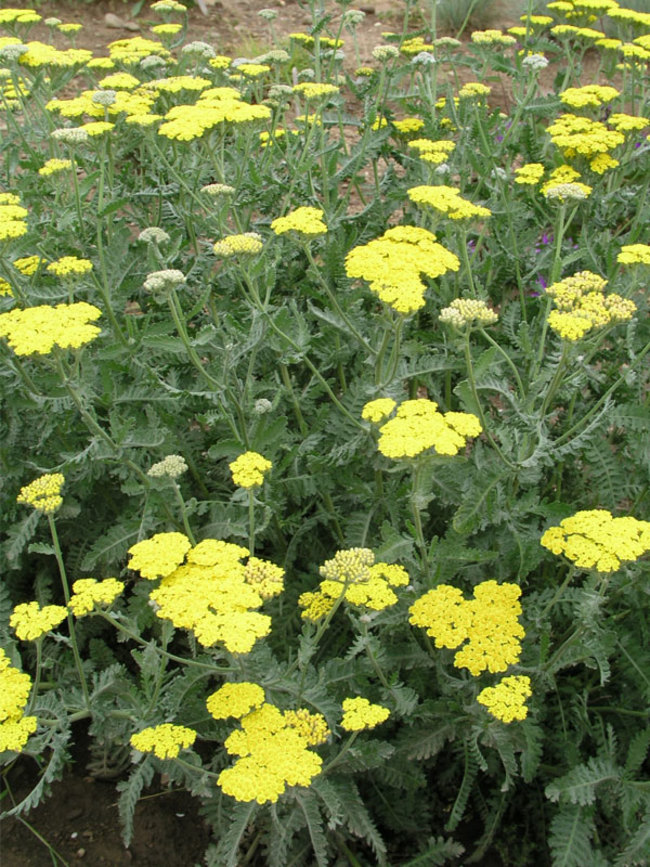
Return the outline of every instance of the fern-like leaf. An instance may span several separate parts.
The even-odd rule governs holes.
[[[143,761],[133,770],[128,779],[117,784],[117,789],[121,792],[118,802],[118,809],[122,827],[122,837],[125,847],[129,846],[132,840],[135,809],[143,789],[151,784],[154,774],[153,762],[146,756]]]
[[[427,843],[427,848],[412,859],[405,863],[402,867],[437,867],[461,856],[465,850],[461,844],[453,840],[440,837],[436,838],[430,838]]]
[[[620,771],[611,760],[593,757],[585,764],[580,764],[570,770],[567,774],[551,783],[546,787],[545,794],[552,802],[567,801],[573,804],[582,806],[593,804],[596,798],[596,787],[605,782],[620,779]]]
[[[568,805],[559,811],[551,822],[549,844],[552,856],[553,867],[590,867],[594,862],[591,840],[594,829],[594,823],[593,810],[579,805]]]

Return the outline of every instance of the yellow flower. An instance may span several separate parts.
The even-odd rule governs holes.
[[[460,449],[466,447],[466,438],[478,436],[482,429],[478,418],[472,414],[451,412],[443,414],[438,411],[437,403],[426,399],[406,400],[399,407],[395,417],[387,422],[380,429],[379,452],[392,459],[411,458],[431,448],[441,455],[456,455]]]
[[[263,485],[264,475],[272,468],[272,463],[258,453],[250,451],[241,455],[235,460],[229,464],[233,479],[235,485],[248,489]]]
[[[269,599],[281,593],[284,588],[284,578],[285,570],[281,567],[271,562],[255,557],[249,557],[245,567],[244,576],[246,583],[255,589],[262,599]]]
[[[60,277],[76,276],[80,276],[90,272],[93,267],[92,263],[88,260],[74,256],[66,256],[54,261],[47,266],[46,270]]]
[[[641,244],[623,245],[617,257],[617,262],[628,265],[633,264],[643,264],[650,265],[650,245]]]
[[[460,668],[466,667],[474,677],[486,669],[493,673],[505,671],[509,665],[517,662],[521,653],[520,639],[526,635],[518,620],[522,610],[518,599],[522,592],[517,585],[489,580],[476,585],[473,600],[465,600],[460,590],[443,584],[427,592],[410,607],[409,623],[425,628],[428,635],[435,639],[435,646],[454,649],[467,642],[455,655],[454,666]]]
[[[462,220],[476,218],[486,218],[491,216],[491,211],[487,208],[475,204],[460,196],[458,188],[441,185],[435,186],[421,185],[407,190],[408,197],[414,204],[432,208],[454,220]]]
[[[48,176],[68,169],[72,167],[72,161],[69,159],[60,159],[54,158],[46,161],[42,167],[38,170],[38,174],[42,176]]]
[[[14,629],[18,638],[22,640],[35,640],[59,625],[67,617],[67,610],[64,606],[52,605],[41,607],[37,601],[20,604],[15,607],[10,617],[9,622]]]
[[[285,711],[283,715],[285,722],[287,726],[296,730],[306,741],[311,746],[316,746],[326,741],[331,732],[328,727],[325,718],[320,714],[312,714],[306,709],[302,708],[295,711],[289,710]]]
[[[17,501],[18,503],[32,506],[37,510],[47,514],[52,514],[59,508],[63,501],[60,493],[64,483],[64,476],[59,473],[42,475],[28,485],[21,488]]]
[[[599,107],[614,100],[621,95],[615,87],[593,84],[580,87],[573,87],[565,89],[559,95],[562,102],[572,108]]]
[[[213,250],[216,255],[222,258],[229,258],[238,255],[255,255],[261,252],[263,248],[263,243],[260,235],[253,232],[230,235],[216,242],[213,246]]]
[[[442,309],[438,319],[457,328],[462,329],[475,323],[481,326],[490,325],[498,322],[498,315],[483,301],[476,299],[456,299],[447,307]]]
[[[7,337],[9,344],[17,355],[49,354],[56,345],[62,349],[79,348],[95,339],[101,332],[100,327],[90,324],[102,315],[99,309],[85,302],[77,302],[72,304],[60,304],[53,307],[46,305],[22,309],[16,309],[0,315],[0,336]]]
[[[361,414],[362,418],[376,424],[381,422],[390,416],[397,405],[396,401],[390,398],[379,398],[365,404]]]
[[[307,206],[302,206],[285,216],[277,218],[271,222],[271,228],[274,233],[278,235],[284,234],[288,232],[295,232],[299,235],[310,238],[319,236],[327,232],[327,227],[323,220],[324,214],[322,210],[318,208]]]
[[[544,166],[539,163],[529,163],[515,169],[515,183],[522,185],[535,185],[540,181],[544,173]]]
[[[137,750],[144,752],[150,752],[160,759],[176,758],[182,748],[189,748],[194,744],[196,737],[196,732],[183,726],[166,723],[156,726],[146,728],[130,737],[130,743]]]
[[[81,617],[91,612],[96,605],[110,605],[124,590],[124,583],[114,578],[109,578],[99,581],[91,578],[78,580],[72,585],[73,594],[69,601],[69,608],[77,617]]]
[[[216,720],[225,719],[229,717],[241,718],[255,709],[261,707],[265,699],[264,689],[256,683],[245,682],[226,683],[206,699],[206,705],[209,712]]]
[[[20,718],[12,720],[7,720],[0,722],[0,753],[4,751],[10,751],[21,752],[26,744],[30,735],[36,731],[38,722],[36,716],[21,716]]]
[[[32,255],[14,260],[13,265],[19,272],[26,276],[33,276],[44,261],[39,255]]]
[[[183,534],[177,532],[157,533],[151,538],[135,544],[128,551],[131,557],[127,567],[135,571],[139,571],[143,578],[154,579],[171,574],[184,560],[185,556],[192,546],[190,540]]]
[[[339,93],[339,87],[333,84],[314,82],[303,82],[293,86],[293,91],[305,97],[306,100],[314,100],[319,98],[332,96]],[[241,66],[237,68],[241,69]]]
[[[373,704],[363,697],[357,697],[353,698],[348,698],[343,701],[342,706],[344,713],[341,722],[341,727],[347,731],[355,732],[374,728],[386,720],[390,715],[389,709],[379,704]]]
[[[650,550],[650,522],[638,520],[629,516],[614,518],[607,510],[583,510],[561,521],[559,526],[549,528],[541,537],[541,544],[555,554],[563,554],[578,567],[584,569],[592,569],[604,573],[617,571],[623,562],[633,562]]]
[[[494,687],[486,687],[477,695],[477,701],[488,709],[489,713],[504,723],[509,723],[515,720],[522,720],[526,718],[528,711],[525,702],[532,693],[529,676],[509,676],[504,678]]]

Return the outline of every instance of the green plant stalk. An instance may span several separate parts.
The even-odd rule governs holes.
[[[350,749],[358,737],[359,731],[353,731],[348,739],[339,752],[330,763],[323,766],[321,773],[322,777],[329,773],[341,762],[345,755]]]
[[[501,461],[511,470],[517,471],[518,467],[507,458],[506,458],[501,449],[492,436],[487,425],[485,413],[483,411],[476,384],[471,356],[470,339],[470,329],[466,330],[464,344],[464,353],[469,383],[483,431],[489,443],[495,450]]]
[[[30,715],[36,700],[41,680],[42,672],[42,644],[43,636],[41,633],[35,641],[36,653],[36,659],[35,674],[29,703],[24,715],[26,716]]]
[[[420,475],[421,471],[421,462],[417,459],[411,466],[411,486],[410,503],[416,535],[416,542],[419,551],[422,564],[423,574],[428,576],[428,556],[426,542],[425,543],[422,521],[420,511],[416,501]]]
[[[563,341],[561,354],[555,373],[546,393],[544,400],[540,409],[539,417],[542,422],[560,385],[563,373],[565,371],[569,348],[567,341]]]
[[[503,357],[513,373],[519,392],[521,399],[525,398],[526,394],[521,378],[516,366],[507,352],[501,347],[499,343],[488,334],[483,327],[476,329],[494,348],[496,348]]]
[[[469,290],[472,298],[476,298],[476,291],[472,273],[472,271],[467,248],[467,229],[462,225],[457,233],[460,256],[464,266],[469,286]]]
[[[557,589],[552,598],[542,611],[539,619],[543,620],[555,605],[561,598],[577,571],[574,565],[572,564],[569,569],[567,575],[561,585]]]
[[[186,535],[191,542],[193,546],[197,544],[189,522],[184,499],[181,492],[180,487],[175,479],[171,479],[173,490],[180,509],[183,525]]]
[[[86,711],[91,712],[90,697],[77,642],[74,619],[68,607],[67,620],[69,631],[69,636],[78,675],[84,698],[84,704]],[[47,516],[55,554],[63,591],[66,606],[69,606],[70,598],[69,586],[56,526],[53,515],[49,512]]]
[[[249,525],[248,544],[250,556],[254,556],[255,548],[255,500],[254,489],[250,488],[248,490],[248,521]]]

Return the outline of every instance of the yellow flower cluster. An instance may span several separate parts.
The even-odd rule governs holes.
[[[633,562],[650,550],[650,522],[638,520],[629,516],[614,518],[608,510],[584,510],[576,513],[560,522],[559,526],[549,528],[541,537],[541,544],[555,554],[563,554],[578,567],[584,569],[594,569],[600,572],[610,572],[617,571],[623,562]]]
[[[152,753],[161,760],[177,757],[181,749],[190,747],[194,744],[196,737],[196,731],[183,726],[167,723],[147,728],[131,736],[130,743],[138,751]]]
[[[294,711],[288,710],[284,712],[284,718],[287,725],[297,731],[307,742],[311,746],[316,746],[325,742],[331,733],[322,714],[313,714],[304,708],[300,708]]]
[[[53,514],[62,504],[61,490],[64,483],[64,476],[59,473],[41,475],[28,485],[21,488],[16,501],[21,504],[29,505],[45,514]]]
[[[149,593],[158,617],[169,620],[178,628],[191,630],[202,645],[208,648],[220,641],[233,653],[248,653],[258,639],[270,633],[270,617],[257,611],[266,599],[281,592],[284,587],[277,567],[255,558],[249,569],[240,561],[250,553],[244,547],[209,538],[192,547],[190,541],[180,533],[162,533],[131,547],[129,568],[138,570],[146,578],[162,577],[160,585]]]
[[[515,169],[515,177],[514,182],[521,185],[536,185],[542,178],[545,170],[543,165],[539,163],[528,163]]]
[[[228,258],[239,255],[255,255],[261,252],[263,245],[262,239],[260,235],[253,232],[230,235],[216,242],[213,246],[213,250],[216,255],[222,258]]]
[[[162,23],[151,27],[151,31],[157,36],[171,36],[175,35],[182,30],[183,26],[181,23]]]
[[[546,288],[547,294],[553,298],[557,309],[550,312],[548,319],[549,326],[563,339],[571,341],[581,340],[592,329],[630,320],[636,311],[635,303],[615,293],[605,294],[606,280],[590,271],[581,271]]]
[[[498,315],[484,301],[476,299],[455,299],[449,306],[442,309],[439,316],[440,321],[451,325],[460,330],[475,324],[482,326],[494,324],[498,321]]]
[[[403,41],[400,47],[400,50],[405,56],[410,57],[414,56],[423,52],[431,52],[435,49],[432,43],[427,43],[422,36],[416,36]],[[392,48],[394,46],[381,46],[379,47]]]
[[[371,290],[385,303],[401,314],[411,314],[425,305],[424,294],[427,288],[420,275],[434,279],[450,271],[458,271],[460,264],[458,257],[436,242],[436,236],[423,228],[412,226],[398,226],[388,230],[381,236],[364,245],[353,248],[346,256],[345,267],[348,277],[367,280]]]
[[[436,165],[444,163],[450,154],[456,147],[455,143],[449,140],[416,139],[409,142],[409,148],[416,150],[421,160]]]
[[[474,677],[487,670],[493,673],[505,671],[508,666],[518,661],[521,653],[520,639],[526,634],[518,619],[522,610],[519,601],[521,590],[518,585],[509,583],[499,584],[493,579],[479,583],[474,589],[474,599],[466,600],[458,588],[443,584],[429,591],[410,607],[409,623],[425,628],[428,635],[435,639],[436,647],[458,648],[463,642],[468,641],[455,655],[454,664],[456,668],[467,668]]]
[[[33,276],[44,261],[39,255],[33,255],[16,259],[12,264],[19,272],[26,276]]]
[[[67,610],[64,606],[56,605],[49,605],[41,607],[37,601],[19,604],[14,608],[9,620],[10,625],[14,628],[18,639],[29,641],[39,638],[59,625],[67,617]]]
[[[426,207],[430,207],[454,220],[461,220],[477,218],[486,218],[491,216],[491,212],[488,208],[477,205],[462,197],[458,188],[444,185],[433,186],[421,185],[407,190],[408,197],[414,204]]]
[[[397,133],[405,136],[410,134],[414,134],[421,131],[424,126],[424,122],[421,118],[415,117],[408,117],[401,119],[392,121],[393,126]]]
[[[52,262],[47,266],[46,270],[51,273],[59,277],[81,276],[88,273],[92,270],[93,266],[89,260],[72,256],[66,256]]]
[[[16,23],[23,24],[31,24],[39,22],[42,17],[32,9],[6,8],[0,10],[0,25]]]
[[[625,142],[624,134],[615,129],[610,129],[602,122],[571,114],[563,114],[546,128],[553,142],[562,152],[565,158],[569,159],[582,156],[590,160],[599,154],[608,153]]]
[[[229,464],[229,468],[232,474],[234,484],[240,487],[248,489],[260,486],[263,484],[265,474],[271,469],[272,463],[257,452],[249,451],[241,455]]]
[[[390,416],[397,405],[396,401],[391,398],[379,398],[364,404],[361,415],[363,419],[376,424],[381,422]]]
[[[604,85],[591,84],[580,87],[570,87],[559,93],[560,98],[563,103],[571,108],[578,109],[588,107],[599,107],[611,102],[621,95],[616,88]]]
[[[24,673],[13,667],[7,654],[0,647],[0,753],[10,750],[20,752],[24,747],[29,737],[37,728],[37,718],[33,716],[25,716],[24,711],[28,700],[31,687],[31,680],[28,674]]]
[[[650,245],[641,244],[623,245],[617,257],[617,262],[621,264],[643,264],[650,265]]]
[[[63,159],[53,158],[46,161],[42,167],[38,170],[38,174],[42,176],[49,176],[66,170],[72,167],[72,162],[68,159]]]
[[[11,240],[21,237],[27,233],[27,224],[25,220],[29,212],[20,205],[20,197],[12,193],[0,192],[0,241]]]
[[[471,33],[471,40],[474,44],[483,45],[489,45],[510,46],[516,44],[516,39],[512,36],[503,33],[502,31],[493,29],[475,31]]]
[[[483,83],[477,82],[468,82],[462,86],[458,92],[459,99],[468,99],[484,97],[490,94],[491,88]]]
[[[96,605],[110,605],[124,590],[124,583],[114,578],[108,578],[100,581],[90,578],[76,580],[72,586],[73,594],[69,601],[69,609],[79,618],[91,612]]]
[[[441,455],[456,455],[460,449],[465,447],[467,438],[478,436],[482,430],[479,419],[471,413],[455,412],[440,413],[436,402],[423,398],[401,402],[396,415],[381,427],[378,445],[379,451],[387,457],[395,459],[414,457],[431,448]]]
[[[49,354],[55,346],[65,349],[72,348],[76,349],[90,342],[98,336],[101,329],[91,323],[100,317],[101,311],[96,307],[85,302],[77,302],[72,304],[44,305],[22,309],[15,309],[0,315],[0,337],[6,337],[10,346],[17,355]]]
[[[639,131],[646,128],[649,124],[648,119],[642,116],[631,115],[619,112],[610,115],[607,122],[612,128],[622,133]]]
[[[2,278],[0,278],[0,296],[13,296],[13,291],[10,283]]]
[[[341,722],[341,727],[347,731],[354,732],[371,729],[385,721],[390,715],[389,709],[381,705],[371,703],[366,699],[362,697],[346,698],[342,704],[344,713]]]
[[[80,118],[84,115],[101,119],[105,119],[105,112],[114,117],[124,114],[128,117],[145,115],[150,111],[154,101],[154,92],[147,89],[141,88],[135,91],[122,90],[112,91],[102,91],[88,90],[84,91],[78,96],[67,99],[52,99],[45,106],[49,112],[58,112],[62,117],[71,118]]]
[[[271,222],[271,229],[277,236],[289,232],[295,232],[299,235],[309,238],[321,235],[327,233],[327,227],[323,220],[324,212],[319,208],[307,206],[301,206],[296,209],[285,216],[277,218]]]
[[[397,602],[398,598],[392,588],[409,585],[409,577],[405,569],[399,565],[380,562],[376,563],[373,551],[363,547],[338,551],[332,559],[327,561],[321,566],[319,571],[324,580],[320,582],[318,590],[301,594],[297,602],[303,610],[301,618],[314,622],[330,612],[336,602],[342,597],[350,604],[376,611],[383,610]]]
[[[237,683],[226,683],[213,693],[206,700],[206,705],[210,714],[217,720],[233,717],[240,719],[252,711],[261,707],[265,700],[264,690],[260,685],[248,682],[239,682]]]
[[[158,134],[173,140],[188,141],[199,138],[211,130],[228,123],[239,125],[269,119],[271,115],[271,109],[265,105],[252,105],[242,100],[241,96],[236,89],[229,87],[215,87],[203,91],[196,103],[187,105],[175,105],[164,116],[165,122],[158,128]]]
[[[484,688],[477,696],[477,701],[485,707],[496,718],[505,723],[509,723],[515,720],[522,720],[526,718],[528,709],[525,703],[527,698],[532,695],[530,678],[526,676],[516,675],[503,678],[496,686]]]
[[[51,67],[58,69],[64,69],[87,64],[92,58],[92,50],[70,48],[65,50],[60,50],[51,45],[36,41],[31,41],[26,43],[28,50],[20,56],[19,63],[30,68]]]
[[[127,66],[134,66],[140,63],[141,60],[151,55],[155,55],[167,60],[171,55],[159,41],[151,40],[138,36],[116,40],[108,45],[109,55],[110,59],[115,62]]]
[[[233,766],[222,771],[217,781],[223,792],[241,802],[275,803],[288,786],[308,787],[322,769],[322,758],[309,748],[314,737],[309,735],[318,729],[318,725],[309,723],[304,717],[296,719],[295,712],[283,712],[273,705],[266,703],[241,718],[241,729],[230,733],[224,744],[228,753],[238,757]]]
[[[302,82],[293,86],[293,92],[303,96],[307,100],[313,100],[332,96],[339,93],[339,87],[333,84],[314,82]]]

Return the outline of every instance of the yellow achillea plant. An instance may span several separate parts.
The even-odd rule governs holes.
[[[650,522],[638,520],[632,516],[614,517],[608,510],[582,510],[561,521],[559,526],[549,528],[541,537],[541,544],[555,554],[562,554],[581,569],[594,569],[599,572],[607,573],[617,571],[623,562],[633,562],[650,550]]]
[[[218,783],[222,791],[240,802],[275,803],[288,786],[308,787],[322,769],[322,758],[309,748],[314,742],[314,738],[320,736],[318,743],[326,738],[327,728],[322,717],[314,723],[295,712],[283,712],[273,705],[266,703],[241,719],[241,729],[230,733],[224,744],[228,753],[238,757],[233,766],[222,771],[219,776]]]
[[[347,731],[354,732],[371,729],[383,722],[390,716],[390,710],[382,705],[370,703],[366,698],[360,697],[346,698],[342,704],[344,713],[341,722],[341,727]]]
[[[9,620],[10,624],[15,631],[17,637],[22,640],[35,640],[60,625],[67,615],[67,610],[64,606],[56,605],[49,605],[41,607],[37,601],[19,604],[14,608]]]
[[[630,320],[637,309],[634,302],[615,293],[605,294],[606,280],[593,272],[581,271],[547,287],[546,293],[553,298],[556,308],[549,314],[548,321],[549,325],[561,338],[571,341],[578,341],[593,329]]]
[[[239,682],[235,683],[226,683],[213,693],[206,700],[206,705],[209,712],[216,720],[225,719],[230,717],[241,718],[252,711],[261,707],[265,700],[264,689],[258,684],[247,682]]]
[[[435,186],[421,185],[407,190],[408,197],[414,204],[431,208],[457,221],[476,218],[487,218],[491,216],[491,212],[488,208],[475,204],[461,196],[459,188],[442,185]]]
[[[196,737],[196,731],[183,726],[167,723],[146,728],[139,732],[132,735],[130,739],[131,745],[140,752],[150,752],[160,759],[177,758],[181,749],[188,748],[194,744]]]
[[[384,423],[379,432],[378,450],[391,459],[412,458],[432,448],[440,455],[456,455],[460,449],[465,447],[468,438],[478,436],[482,430],[479,419],[471,413],[457,412],[440,413],[436,402],[423,398],[401,402],[395,417]]]
[[[6,337],[10,346],[17,355],[49,354],[55,346],[63,349],[80,348],[95,339],[102,330],[92,323],[101,316],[101,311],[96,307],[85,302],[77,302],[70,304],[59,304],[55,306],[43,305],[21,309],[16,308],[6,313],[0,314],[0,336]]]
[[[272,463],[257,452],[249,451],[241,455],[229,464],[233,479],[233,481],[237,486],[248,489],[261,486],[263,483],[265,474],[271,469]]]
[[[617,257],[617,263],[629,265],[634,264],[641,264],[650,265],[650,245],[641,244],[623,245]]]
[[[532,695],[531,682],[529,677],[516,675],[503,678],[496,686],[484,688],[477,696],[477,702],[486,707],[490,714],[504,723],[525,719],[528,713],[528,709],[525,703],[527,698]]]
[[[425,305],[424,294],[427,288],[420,274],[434,280],[449,271],[458,271],[460,263],[457,257],[436,241],[434,234],[420,227],[410,226],[399,226],[388,230],[381,236],[364,245],[353,248],[346,256],[345,269],[348,277],[367,280],[371,290],[385,303],[401,314],[411,314]]]
[[[124,583],[114,578],[109,578],[99,581],[91,578],[78,580],[72,585],[73,594],[69,601],[69,609],[79,618],[91,612],[96,605],[110,605],[124,590]]]
[[[18,503],[31,506],[45,514],[53,514],[62,504],[61,490],[64,483],[64,476],[59,473],[42,475],[26,486],[22,487],[17,498]]]
[[[474,599],[466,600],[458,588],[442,584],[422,596],[409,608],[411,624],[425,628],[428,635],[434,638],[436,647],[454,649],[467,642],[455,655],[454,664],[456,668],[467,668],[473,676],[477,676],[486,670],[495,673],[505,671],[508,666],[518,661],[521,653],[521,641],[525,632],[518,619],[522,611],[519,601],[521,590],[518,585],[508,583],[498,584],[494,579],[479,583],[474,589]]]
[[[301,206],[296,209],[285,216],[277,218],[271,222],[271,229],[277,235],[281,235],[290,232],[294,232],[301,236],[309,238],[318,236],[327,233],[327,226],[323,220],[324,212],[319,208],[307,206]]]
[[[281,592],[283,588],[279,567],[254,558],[250,569],[240,561],[249,554],[248,548],[208,538],[192,548],[190,540],[181,533],[165,533],[136,544],[128,551],[131,555],[130,568],[139,570],[145,578],[163,577],[159,585],[149,593],[158,617],[169,620],[178,628],[191,630],[202,645],[208,647],[220,642],[232,653],[248,653],[258,639],[270,634],[271,618],[257,611],[266,599]]]
[[[320,582],[318,590],[301,594],[298,601],[299,606],[303,609],[302,618],[313,622],[330,612],[338,600],[343,599],[352,605],[378,611],[395,604],[399,599],[392,588],[409,585],[409,576],[405,569],[399,565],[380,562],[376,563],[373,551],[364,547],[338,551],[333,558],[327,561],[320,567],[319,571],[324,580]]]
[[[32,683],[29,675],[12,666],[9,658],[4,650],[0,647],[0,753],[9,750],[20,752],[24,747],[29,737],[37,729],[37,718],[33,716],[25,716],[24,711],[28,701]]]

